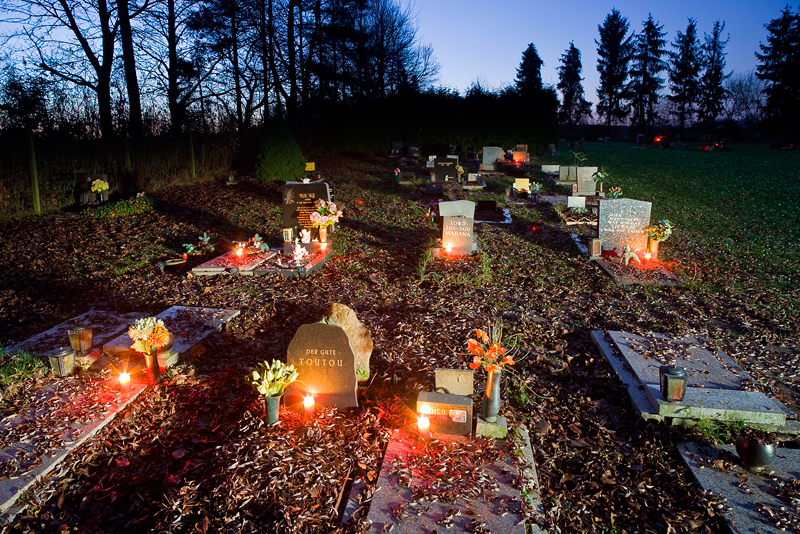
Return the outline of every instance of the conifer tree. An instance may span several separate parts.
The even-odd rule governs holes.
[[[559,119],[571,132],[584,116],[591,116],[591,103],[585,100],[581,74],[582,68],[580,52],[571,41],[569,48],[560,58],[561,64],[558,68],[559,81],[556,88],[562,93],[562,101],[559,112]]]
[[[757,68],[756,76],[767,83],[765,94],[767,98],[767,114],[775,127],[797,131],[797,124],[800,119],[800,8],[795,15],[787,6],[781,11],[781,15],[765,26],[768,32],[767,44],[760,44],[761,54],[755,53],[760,63]]]
[[[726,93],[723,82],[731,75],[724,72],[726,62],[724,49],[730,38],[722,39],[722,33],[725,27],[725,23],[717,20],[714,24],[711,34],[704,34],[704,42],[701,46],[704,71],[699,83],[700,97],[698,112],[698,117],[705,125],[706,130],[712,129],[714,123],[723,110]]]
[[[699,76],[701,65],[701,55],[700,46],[697,34],[696,20],[689,18],[685,33],[678,31],[675,41],[671,45],[675,50],[669,53],[670,61],[669,77],[671,93],[668,97],[675,105],[674,115],[678,121],[679,126],[682,132],[687,125],[691,125],[697,107]]]
[[[666,68],[666,64],[662,59],[666,52],[665,48],[666,42],[664,38],[667,33],[663,31],[663,25],[656,23],[651,14],[643,24],[643,31],[635,36],[634,50],[630,74],[631,80],[628,86],[628,92],[633,113],[632,121],[635,126],[650,128],[656,120],[656,107],[659,97],[658,93],[664,86],[664,79],[659,76]]]
[[[618,10],[613,9],[602,25],[598,26],[600,41],[596,40],[598,59],[597,69],[600,75],[600,85],[597,90],[598,102],[596,107],[598,115],[604,115],[609,133],[613,122],[622,120],[628,115],[629,109],[625,104],[625,90],[629,72],[629,63],[631,59],[633,50],[632,42],[633,34],[627,35],[629,24],[627,18],[622,16]]]

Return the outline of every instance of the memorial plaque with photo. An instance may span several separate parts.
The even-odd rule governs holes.
[[[283,187],[283,228],[294,228],[294,236],[299,236],[299,229],[311,229],[313,226],[310,220],[311,213],[316,209],[315,204],[320,198],[330,202],[331,196],[329,185],[323,182],[310,183],[288,182]]]
[[[443,216],[442,239],[442,244],[445,249],[449,250],[449,254],[459,256],[468,255],[472,254],[473,232],[474,218],[461,217]]]
[[[603,252],[613,250],[621,257],[624,245],[629,245],[631,250],[637,254],[646,252],[647,236],[643,230],[650,224],[651,202],[621,198],[617,199],[601,199],[599,203],[598,228],[598,236],[602,241]]]
[[[436,182],[444,182],[450,180],[456,180],[457,174],[458,174],[455,168],[457,164],[457,161],[448,157],[436,158],[434,161],[434,173]]]
[[[311,323],[300,327],[289,345],[287,355],[287,363],[293,364],[298,371],[298,379],[287,388],[285,394],[285,404],[290,407],[295,407],[302,403],[304,396],[313,395],[318,406],[332,406],[340,408],[358,407],[354,349],[343,327],[321,323]]]

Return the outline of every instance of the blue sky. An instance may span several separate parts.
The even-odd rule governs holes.
[[[754,53],[766,38],[765,24],[778,17],[782,8],[787,4],[787,0],[671,0],[655,2],[624,0],[608,3],[586,0],[482,0],[417,0],[413,8],[416,13],[421,42],[431,44],[440,65],[439,84],[464,92],[476,80],[489,89],[495,89],[513,82],[524,50],[533,42],[544,63],[542,76],[545,83],[555,85],[560,58],[572,40],[581,53],[586,99],[595,102],[598,82],[596,49],[597,29],[615,6],[629,22],[631,30],[640,31],[650,12],[656,22],[663,24],[667,42],[673,42],[678,31],[685,31],[689,17],[696,19],[700,37],[710,32],[716,19],[726,22],[725,34],[731,35],[727,47],[727,70],[746,71],[755,69],[757,62]]]

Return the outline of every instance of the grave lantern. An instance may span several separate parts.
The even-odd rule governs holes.
[[[293,240],[293,228],[283,228],[283,239],[285,243],[291,243]]]
[[[685,395],[687,382],[687,373],[684,367],[678,367],[674,365],[668,366],[661,366],[659,370],[660,382],[660,387],[663,399],[668,402],[673,403],[682,403]]]
[[[599,258],[602,254],[602,240],[597,238],[590,240],[591,249],[590,254],[592,258]]]
[[[75,351],[70,347],[60,347],[53,352],[48,356],[51,368],[56,377],[65,377],[70,375],[73,373],[75,365]]]
[[[68,336],[71,347],[75,351],[80,355],[85,355],[89,353],[93,344],[93,334],[91,328],[78,327],[73,329],[68,330]]]

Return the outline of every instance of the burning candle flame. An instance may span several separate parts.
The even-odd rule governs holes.
[[[451,251],[452,253],[452,248],[453,248],[451,244],[446,244],[444,248],[445,248],[445,252],[449,254]]]
[[[237,248],[236,253],[237,256],[242,256],[244,251],[244,249],[242,248]]]
[[[309,408],[314,407],[315,403],[315,401],[314,397],[309,395],[304,398],[303,403],[303,404],[305,408]]]
[[[419,436],[424,440],[430,439],[430,422],[428,418],[424,416],[419,416],[417,421]]]
[[[644,256],[646,261],[650,261],[651,259],[651,254],[650,252],[646,252]]]
[[[126,372],[124,372],[119,375],[119,381],[121,385],[125,385],[129,384],[131,379],[130,375]]]

